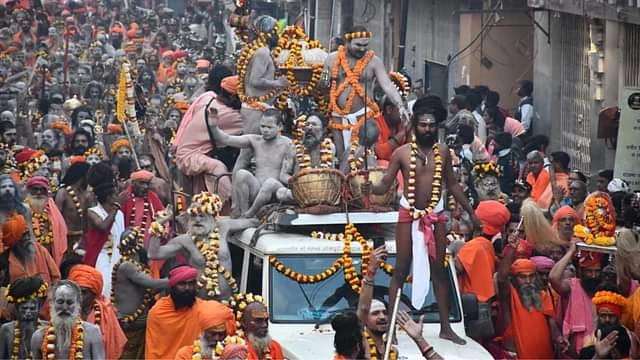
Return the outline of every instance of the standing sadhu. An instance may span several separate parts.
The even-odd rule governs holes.
[[[389,289],[389,305],[394,304],[397,291],[403,284],[413,262],[413,276],[412,303],[415,308],[421,308],[429,290],[430,271],[434,271],[433,283],[439,311],[441,326],[440,337],[464,345],[464,340],[454,333],[449,324],[449,286],[444,261],[446,247],[444,209],[442,186],[445,185],[456,200],[469,214],[476,228],[480,231],[481,225],[456,179],[452,169],[450,156],[447,146],[436,144],[438,125],[445,120],[446,112],[441,103],[439,108],[433,106],[429,97],[416,101],[413,110],[412,125],[414,138],[412,142],[399,148],[393,153],[388,170],[381,182],[372,187],[369,183],[364,190],[369,191],[367,187],[371,186],[374,194],[384,195],[394,182],[397,173],[400,169],[405,180],[404,195],[400,202],[400,212],[396,229],[397,257],[396,266]],[[433,261],[428,261],[431,256]]]

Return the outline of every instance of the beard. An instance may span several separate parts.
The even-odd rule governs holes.
[[[190,308],[195,302],[196,298],[196,292],[194,291],[180,292],[173,288],[170,291],[170,296],[174,303],[175,309],[178,310],[186,308]]]
[[[48,197],[42,197],[40,196],[34,197],[30,195],[27,199],[32,210],[36,211],[37,212],[43,212],[46,207],[48,203]]]
[[[593,294],[595,291],[598,285],[598,279],[587,278],[585,279],[581,279],[581,284],[583,288],[587,294]]]
[[[199,238],[207,239],[208,235],[214,230],[215,224],[213,224],[205,222],[200,222],[198,223],[190,223],[188,226],[188,233]]]
[[[269,345],[271,341],[269,334],[267,334],[263,337],[258,336],[250,332],[247,337],[249,342],[256,351],[259,358],[263,358],[264,354],[269,351]]]
[[[431,133],[427,132],[423,134],[416,134],[416,142],[420,145],[424,147],[428,147],[433,145],[435,143],[436,137]]]
[[[321,142],[319,138],[314,134],[311,132],[305,132],[302,142],[305,148],[309,149],[316,148]]]
[[[518,286],[518,293],[523,306],[528,309],[532,307],[538,310],[542,310],[542,305],[540,293],[536,286],[533,284],[522,285]]]
[[[0,209],[6,211],[15,210],[17,206],[15,196],[9,193],[3,193],[0,197]]]
[[[71,149],[71,154],[74,155],[82,155],[86,152],[87,148],[83,146],[76,146]]]
[[[53,311],[51,314],[51,319],[55,330],[56,340],[56,348],[61,349],[66,349],[70,348],[72,335],[75,324],[80,314],[80,309],[76,306],[73,312],[67,312],[65,311],[61,312]]]
[[[205,336],[201,336],[200,338],[201,354],[203,359],[206,358],[212,358],[213,350],[214,352],[215,343],[214,346],[210,346],[209,344],[204,337]]]

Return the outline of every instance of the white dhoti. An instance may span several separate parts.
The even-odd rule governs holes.
[[[120,260],[121,256],[119,252],[118,246],[120,242],[120,238],[125,229],[124,216],[122,212],[119,209],[110,230],[110,237],[112,241],[111,248],[111,254],[110,256],[105,243],[105,246],[100,252],[97,259],[95,268],[103,275],[103,289],[102,294],[107,298],[111,297],[112,277],[112,271],[115,264]],[[107,211],[99,203],[98,205],[89,209],[96,213],[103,221],[108,215]]]
[[[420,218],[416,219],[411,218],[409,214],[409,204],[406,198],[403,196],[400,201],[399,223],[405,223],[411,221],[412,261],[412,275],[413,277],[411,298],[412,306],[417,309],[422,308],[425,299],[428,294],[430,287],[430,271],[429,254],[435,257],[435,238],[433,224],[445,221],[443,213],[444,207],[444,202],[442,197],[432,212]]]
[[[358,122],[358,120],[361,116],[365,115],[365,109],[364,107],[359,110],[353,113],[345,115],[341,115],[337,113],[332,113],[332,118],[342,118],[342,125],[350,125],[349,129],[342,130],[343,141],[344,151],[348,152],[350,149],[352,132],[351,128],[355,126]]]

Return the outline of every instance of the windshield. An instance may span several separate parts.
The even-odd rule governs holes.
[[[301,284],[286,277],[270,266],[270,309],[272,322],[321,323],[329,320],[336,313],[349,308],[353,310],[357,309],[358,297],[345,282],[342,268],[327,280],[313,284]],[[278,258],[283,264],[299,273],[310,274],[315,274],[323,271],[335,261],[335,256],[315,256],[311,258],[304,256],[283,256]],[[411,289],[411,284],[404,284],[400,310],[410,311],[415,315],[425,314],[424,323],[439,323],[439,318],[437,306],[432,285],[426,298],[423,308],[419,310],[412,308],[410,299]],[[374,297],[384,299],[388,304],[388,286],[391,278],[381,269],[376,272]],[[449,271],[447,271],[449,279],[450,295],[449,317],[452,322],[461,322],[460,310],[458,306],[458,295]],[[361,258],[354,254],[353,259],[355,267],[360,270]],[[390,256],[388,262],[395,265],[395,257]]]

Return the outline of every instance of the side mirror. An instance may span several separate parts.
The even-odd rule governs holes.
[[[478,320],[479,316],[479,305],[478,300],[476,295],[471,293],[461,294],[462,305],[465,322],[473,321]]]

